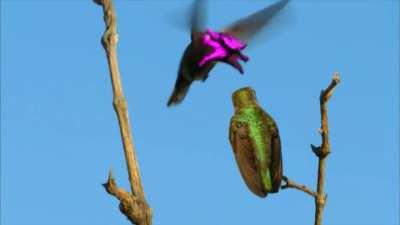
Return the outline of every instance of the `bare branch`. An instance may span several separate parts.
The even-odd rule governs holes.
[[[102,37],[102,44],[106,52],[109,68],[113,92],[113,106],[117,115],[124,151],[131,189],[131,193],[117,187],[115,180],[110,172],[107,182],[104,185],[107,192],[120,200],[120,209],[123,214],[125,214],[132,224],[143,225],[151,225],[151,221],[152,213],[150,208],[145,199],[143,187],[141,182],[139,170],[129,121],[127,103],[124,96],[120,76],[116,48],[118,40],[116,14],[111,0],[92,0],[97,4],[103,6],[104,18],[106,29]]]
[[[312,150],[319,159],[318,164],[318,172],[317,195],[315,201],[316,208],[315,211],[315,225],[321,225],[322,223],[323,210],[326,203],[327,196],[324,192],[325,172],[325,164],[327,155],[330,153],[329,134],[328,122],[327,109],[327,103],[333,93],[333,91],[340,82],[339,74],[335,73],[330,84],[326,89],[321,91],[320,98],[321,125],[320,132],[322,140],[322,144],[318,147],[311,145]]]
[[[316,207],[315,208],[315,225],[321,225],[322,223],[323,210],[326,203],[327,198],[327,194],[324,193],[325,171],[325,161],[327,156],[330,152],[329,135],[328,123],[327,110],[327,103],[332,95],[335,88],[340,82],[339,74],[335,73],[329,86],[324,90],[322,90],[319,98],[320,100],[321,126],[319,130],[322,140],[322,144],[319,146],[311,145],[311,149],[318,158],[318,175],[317,192],[314,192],[309,188],[304,185],[298,184],[290,180],[285,176],[283,176],[283,180],[285,184],[281,186],[281,189],[293,188],[308,194],[314,198]]]
[[[281,186],[281,189],[293,188],[304,192],[315,198],[317,195],[317,193],[313,191],[309,188],[304,185],[295,183],[295,182],[291,180],[285,176],[283,176],[282,179],[284,180],[285,184]]]

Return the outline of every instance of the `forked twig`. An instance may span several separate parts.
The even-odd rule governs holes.
[[[318,158],[318,170],[317,191],[315,192],[310,189],[304,185],[298,184],[290,180],[285,176],[283,178],[285,184],[282,185],[281,189],[293,188],[304,192],[314,197],[315,201],[315,216],[314,225],[321,225],[322,223],[323,210],[326,203],[327,195],[324,191],[325,176],[325,172],[326,158],[330,152],[329,135],[328,121],[327,112],[327,104],[329,100],[332,95],[335,88],[340,82],[340,78],[338,73],[335,73],[329,86],[324,90],[322,90],[319,98],[320,100],[321,127],[318,131],[321,135],[322,142],[320,146],[311,145],[311,149]]]

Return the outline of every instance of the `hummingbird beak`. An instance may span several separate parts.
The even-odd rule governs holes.
[[[232,66],[236,69],[243,75],[244,73],[243,69],[238,60],[240,59],[241,60],[245,62],[247,62],[249,59],[250,58],[245,55],[244,55],[239,52],[234,54],[233,54],[228,57],[225,62]]]

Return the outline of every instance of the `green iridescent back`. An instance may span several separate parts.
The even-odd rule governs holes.
[[[232,117],[230,127],[230,141],[235,153],[235,158],[239,167],[241,174],[247,185],[254,193],[262,197],[266,196],[267,192],[278,192],[282,173],[281,154],[279,134],[275,121],[258,105],[254,91],[251,88],[247,87],[238,90],[233,94],[232,98],[235,109],[235,115]]]

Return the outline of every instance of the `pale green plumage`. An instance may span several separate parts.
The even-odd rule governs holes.
[[[270,165],[270,157],[265,150],[271,143],[269,143],[269,139],[264,137],[271,131],[265,126],[264,119],[265,113],[261,111],[259,107],[252,104],[248,106],[245,106],[238,110],[233,118],[232,122],[248,126],[249,130],[249,136],[253,142],[256,153],[255,155],[257,159],[258,165],[260,166],[260,170],[263,184],[267,190],[272,190],[272,185],[271,180],[270,171],[267,165]]]
[[[282,175],[281,147],[279,133],[276,123],[270,115],[261,108],[257,102],[255,91],[251,87],[246,87],[235,91],[232,95],[232,99],[235,110],[235,114],[231,117],[229,138],[240,173],[246,184],[253,193],[261,197],[267,196],[267,193],[275,193],[279,191]]]

